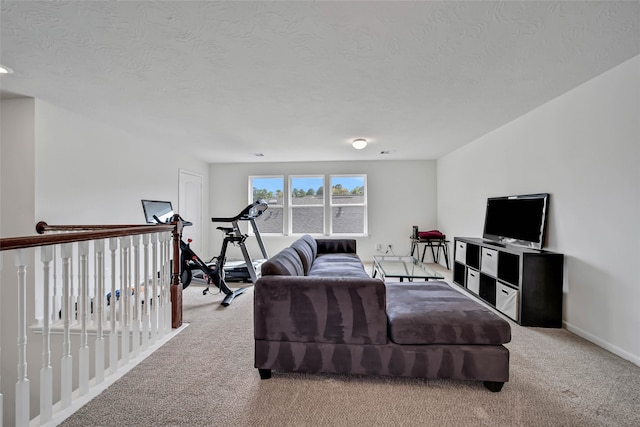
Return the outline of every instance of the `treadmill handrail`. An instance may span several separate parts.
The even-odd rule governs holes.
[[[244,208],[239,214],[234,217],[211,217],[212,222],[234,222],[240,220],[250,220],[258,218],[268,207],[267,201],[260,199]]]

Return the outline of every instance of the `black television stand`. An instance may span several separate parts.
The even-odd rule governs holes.
[[[564,256],[561,254],[476,238],[456,237],[454,241],[454,257],[453,282],[469,293],[478,297],[491,306],[523,326],[562,328],[563,275]]]

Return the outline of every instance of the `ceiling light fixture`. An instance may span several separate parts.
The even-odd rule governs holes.
[[[13,70],[5,66],[1,65],[0,66],[0,74],[9,74],[13,73]]]
[[[359,150],[364,149],[367,145],[367,140],[363,138],[353,139],[352,145],[355,149]]]

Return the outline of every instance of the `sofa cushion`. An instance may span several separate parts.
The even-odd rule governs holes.
[[[289,247],[284,249],[266,261],[261,266],[261,272],[263,276],[270,275],[304,276],[304,268],[300,257],[295,249]]]
[[[499,345],[509,342],[511,338],[509,323],[486,307],[457,291],[444,282],[429,281],[417,283],[386,283],[387,301],[387,313],[389,325],[389,339],[398,344],[478,344]]]
[[[334,254],[326,254],[317,256],[309,272],[309,276],[322,277],[359,277],[366,278],[370,277],[366,272],[360,259],[356,254],[342,253],[336,253]]]
[[[317,255],[323,254],[340,253],[349,253],[353,254],[357,253],[356,239],[337,238],[339,239],[316,239],[317,247]]]
[[[294,242],[291,246],[291,248],[295,249],[299,256],[303,265],[304,275],[308,275],[310,269],[313,263],[315,258],[315,254],[313,249],[308,241],[303,238],[300,238]]]
[[[307,235],[302,236],[299,240],[307,243],[309,246],[312,252],[312,258],[315,259],[318,253],[318,247],[316,239],[311,236],[307,234]]]

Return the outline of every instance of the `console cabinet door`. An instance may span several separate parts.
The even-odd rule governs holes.
[[[474,293],[474,294],[479,295],[480,283],[480,273],[470,268],[467,271],[467,289]]]
[[[455,251],[454,249],[455,254],[454,259],[455,257],[455,261],[465,264],[466,262],[466,243],[464,242],[456,241],[455,244]]]
[[[481,250],[481,271],[486,274],[497,278],[498,266],[498,252],[499,251],[483,247]]]
[[[518,321],[519,292],[517,290],[498,282],[496,286],[496,309],[503,313],[512,319]]]

